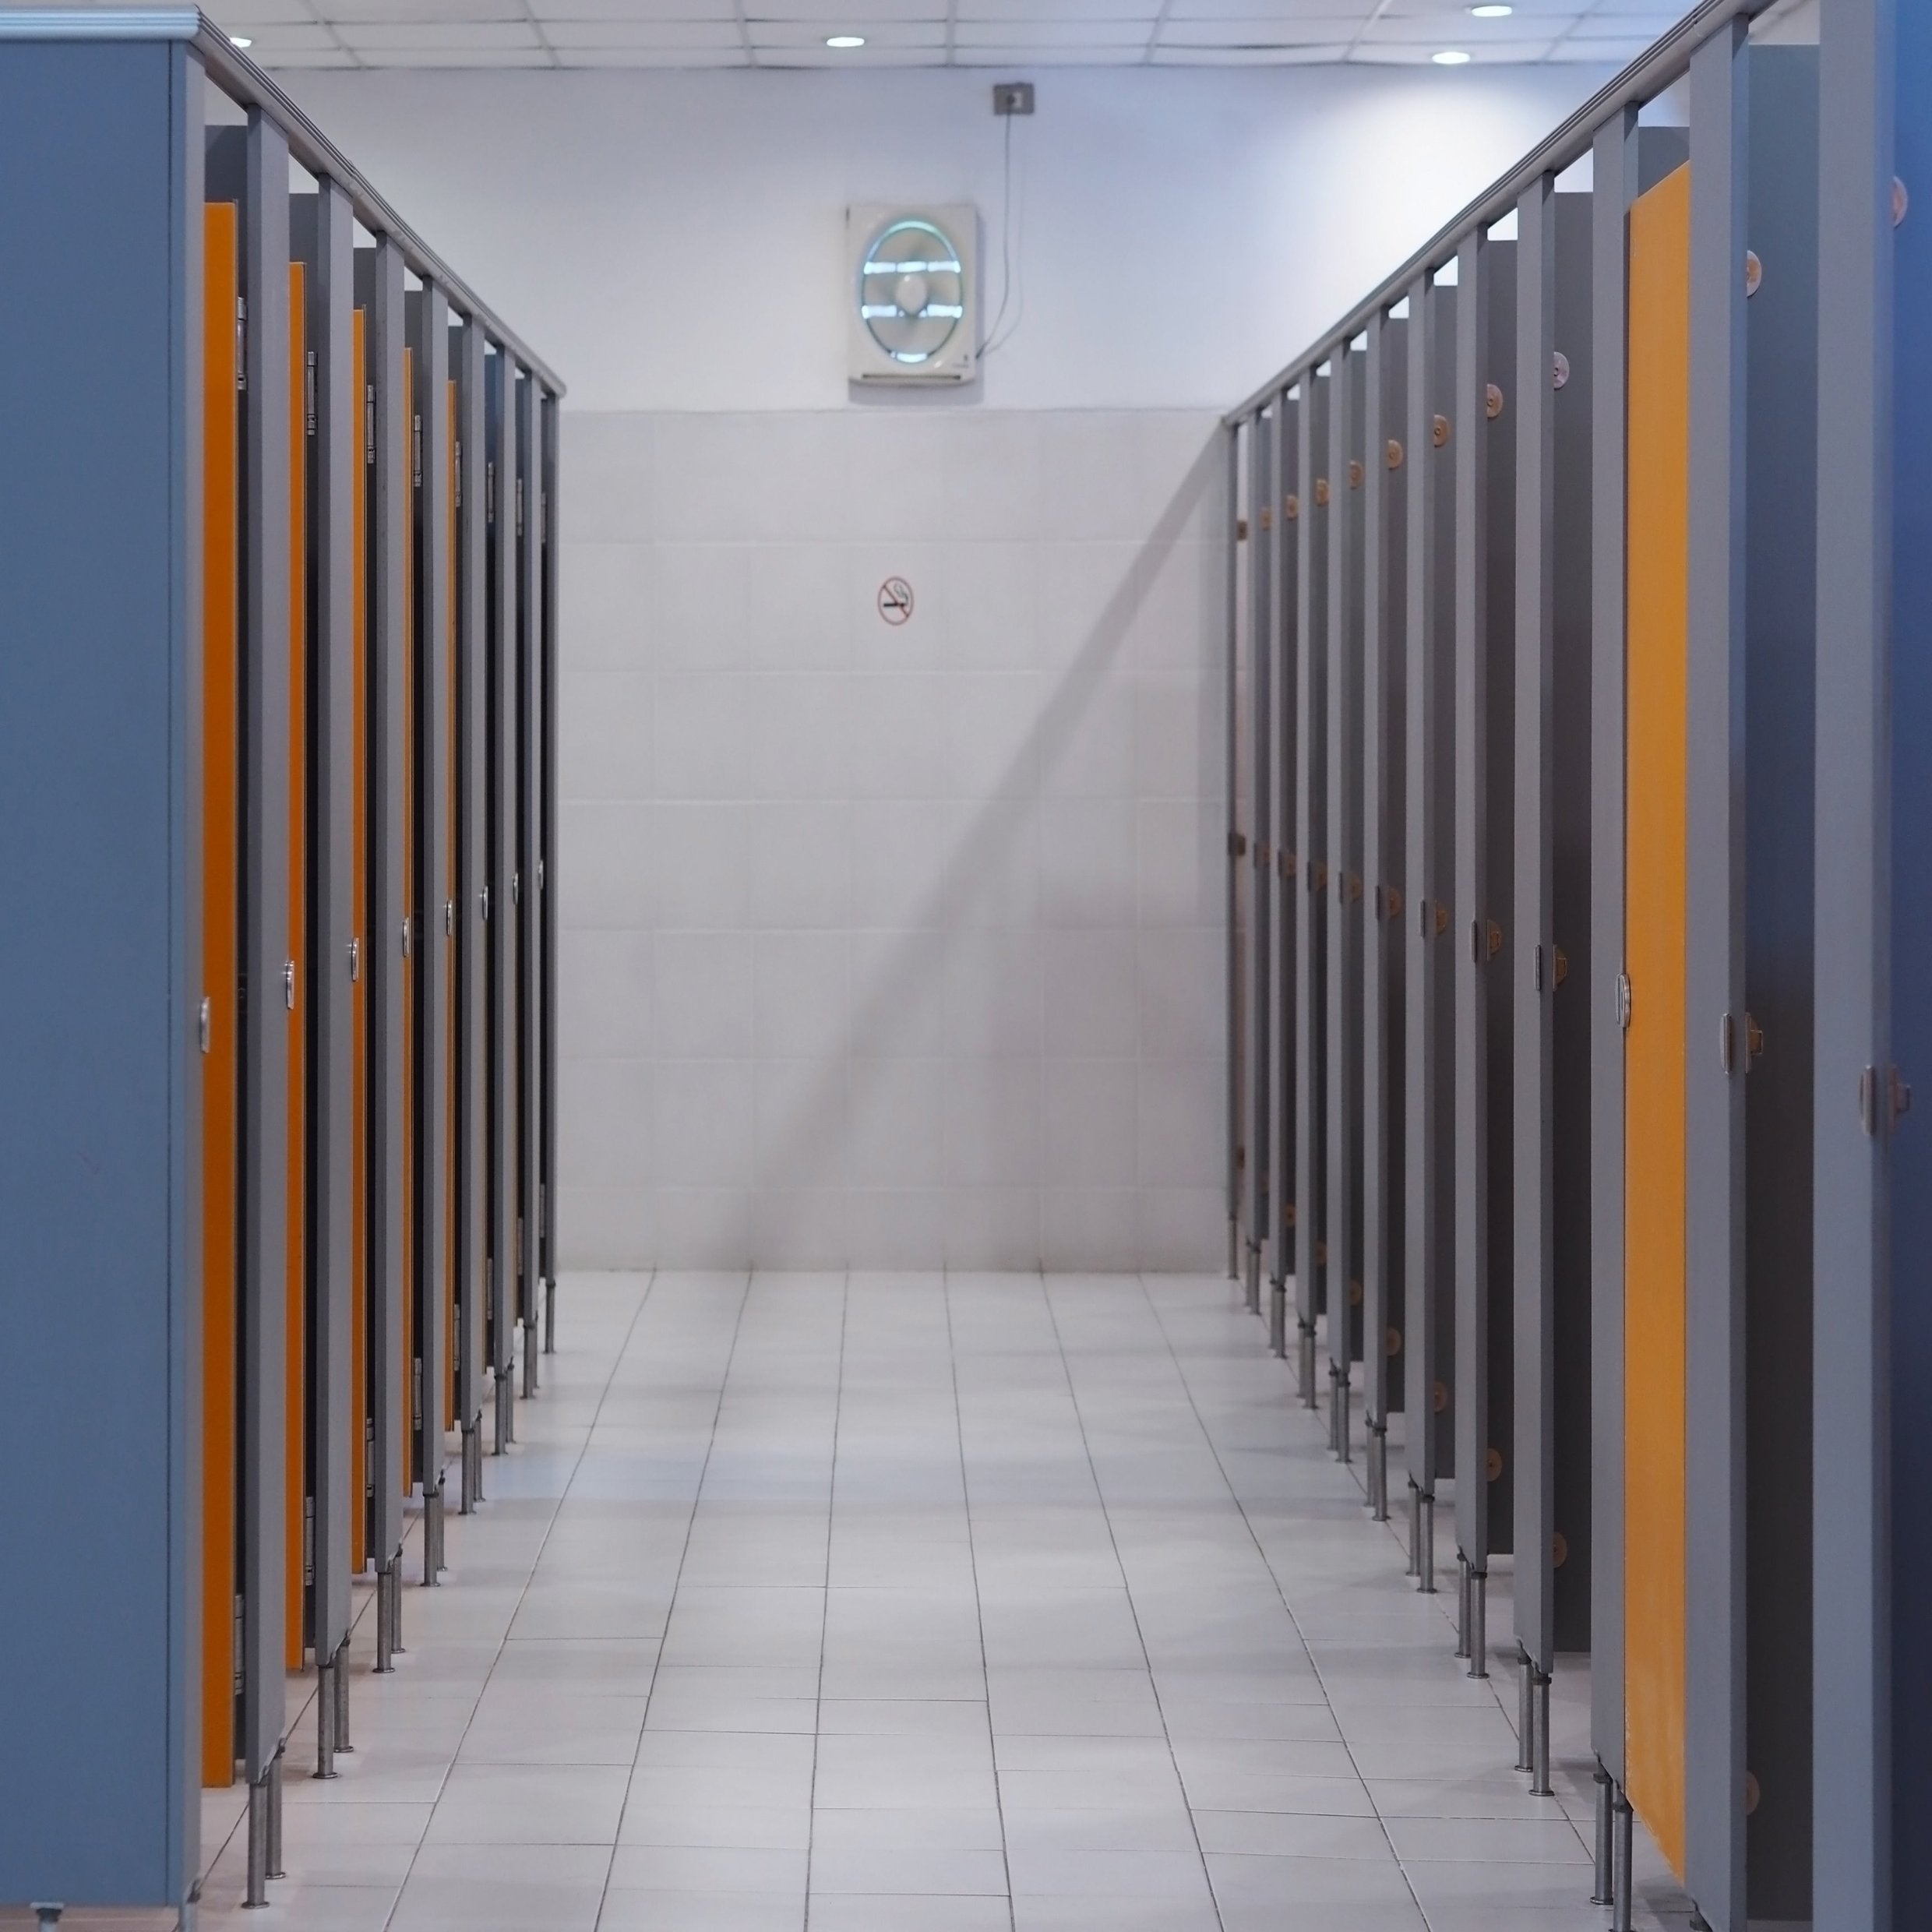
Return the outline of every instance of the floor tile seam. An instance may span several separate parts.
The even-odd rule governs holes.
[[[615,1868],[615,1849],[622,1839],[638,1754],[641,1751],[643,1735],[649,1726],[649,1715],[662,1664],[664,1642],[668,1638],[686,1558],[688,1554],[698,1505],[702,1495],[704,1471],[708,1468],[726,1387],[742,1330],[753,1276],[749,1269],[742,1276],[730,1343],[717,1376],[717,1387],[704,1459],[685,1531],[666,1613],[665,1639],[660,1639],[658,1656],[653,1661],[650,1688],[646,1691],[643,1719],[640,1729],[640,1741],[626,1779],[626,1786],[612,1840],[611,1862],[607,1865],[603,1889],[600,1897],[597,1923],[601,1925],[610,1891],[610,1874]],[[612,1378],[629,1350],[636,1325],[634,1321],[617,1354],[612,1370]],[[658,1271],[653,1270],[652,1284],[658,1280]]]
[[[384,1920],[385,1930],[393,1924],[405,1891],[414,1874],[415,1865],[434,1823],[434,1812],[446,1789],[450,1774],[458,1760],[495,1670],[502,1659],[503,1649],[509,1640],[509,1631],[527,1598],[531,1582],[555,1528],[558,1513],[588,1449],[591,1430],[587,1430],[562,1490],[545,1525],[543,1535],[529,1577],[518,1592],[517,1604],[505,1627],[504,1637],[499,1640],[489,1671],[486,1673],[476,1703],[465,1722],[462,1735],[458,1740],[439,1782],[436,1797],[431,1801],[430,1817],[425,1823],[424,1835],[411,1853],[409,1865]],[[647,1277],[626,1325],[624,1336],[614,1352],[598,1398],[597,1414],[601,1412],[644,1308],[649,1300],[658,1278],[658,1271],[654,1268]],[[608,1885],[608,1864],[605,1878]]]
[[[1008,1931],[1011,1932],[1016,1923],[1003,1797],[998,1770],[998,1751],[992,1720],[989,1673],[986,1658],[983,1601],[981,1594],[976,1545],[972,1523],[971,1477],[968,1468],[959,1394],[957,1353],[954,1345],[950,1271],[941,1271],[943,1303],[946,1317],[947,1358],[951,1375],[956,1437],[965,1504],[968,1550],[973,1582],[973,1595],[980,1650],[982,1687],[985,1691],[986,1735],[993,1765],[993,1790],[1001,1841],[1000,1850],[1006,1884]]]
[[[843,1407],[843,1392],[850,1311],[851,1271],[841,1273],[839,1352],[834,1389],[831,1451],[825,1533],[825,1554],[820,1596],[820,1620],[818,1666],[815,1685],[812,1768],[808,1799],[805,1924],[809,1928],[811,1878],[816,1833],[817,1783],[824,1698],[826,1633],[828,1620],[832,1557],[832,1527],[836,1510],[838,1434]]]
[[[1201,1416],[1179,1355],[1175,1349],[1158,1303],[1148,1289],[1145,1274],[1137,1278],[1179,1378],[1203,1437],[1215,1461],[1236,1507],[1241,1511],[1243,1521],[1248,1524],[1250,1536],[1274,1581],[1277,1594],[1322,1691],[1324,1703],[1353,1773],[1368,1800],[1391,1856],[1402,1874],[1404,1884],[1419,1916],[1426,1925],[1429,1918],[1401,1861],[1367,1781],[1363,1775],[1353,1748],[1335,1719],[1333,1698],[1323,1673],[1272,1565],[1267,1564],[1266,1554],[1227,1471],[1219,1449]]]
[[[1215,1889],[1191,1801],[1188,1800],[1175,1753],[1165,1709],[1141,1624],[1139,1606],[1136,1604],[1124,1564],[1121,1562],[1118,1541],[1105,1491],[1093,1461],[1085,1419],[1052,1301],[1049,1278],[1042,1271],[1040,1288],[1059,1352],[1061,1369],[1088,1456],[1090,1474],[1099,1497],[1103,1520],[1106,1521],[1109,1539],[1143,1658],[1150,1688],[1162,1727],[1162,1735],[1177,1786],[1181,1791],[1196,1854],[1218,1926],[1225,1926],[1219,1897]],[[1157,1317],[1156,1329],[1172,1363],[1173,1353]],[[1151,1307],[1151,1299],[1147,1296],[1144,1280],[1137,1274],[1136,1282]],[[1202,1427],[1197,1412],[1195,1416],[1197,1427]],[[1178,1363],[1173,1363],[1178,1377]]]

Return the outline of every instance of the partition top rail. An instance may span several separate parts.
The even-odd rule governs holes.
[[[397,245],[410,270],[443,290],[455,308],[484,326],[488,335],[559,398],[566,386],[545,361],[527,347],[416,232],[268,74],[232,43],[227,33],[196,9],[31,10],[0,8],[0,41],[181,41],[192,44],[212,76],[242,106],[259,109],[284,132],[292,156],[312,175],[330,181],[345,193],[363,227]]]
[[[1333,328],[1222,418],[1225,428],[1236,428],[1255,418],[1271,400],[1362,332],[1372,316],[1404,298],[1419,277],[1448,265],[1461,240],[1472,230],[1489,227],[1515,210],[1523,192],[1545,174],[1561,172],[1590,152],[1596,132],[1617,113],[1648,101],[1686,73],[1694,51],[1735,18],[1754,19],[1776,5],[1779,0],[1704,0],[1692,11],[1451,220]]]

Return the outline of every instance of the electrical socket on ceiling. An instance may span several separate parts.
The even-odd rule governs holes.
[[[996,116],[1032,115],[1035,112],[1035,83],[1029,82],[994,83],[992,89],[993,111]]]

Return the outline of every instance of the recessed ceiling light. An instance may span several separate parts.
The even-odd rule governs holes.
[[[865,37],[858,34],[841,33],[827,37],[825,44],[829,48],[844,50],[862,48],[866,44]]]
[[[1458,66],[1468,63],[1472,57],[1467,51],[1458,50],[1442,50],[1430,56],[1434,64],[1447,66]]]
[[[252,41],[249,37],[231,34],[230,38],[232,44],[238,48],[245,50],[252,46]]]
[[[1482,3],[1472,5],[1468,10],[1473,17],[1484,19],[1499,19],[1510,16],[1514,10],[1511,5],[1504,3],[1504,0],[1482,0]]]

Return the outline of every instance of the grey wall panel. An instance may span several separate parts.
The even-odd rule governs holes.
[[[0,1406],[0,1461],[33,1479],[0,1484],[0,1545],[8,1553],[1,1609],[0,1898],[176,1906],[199,1866],[199,1460],[201,844],[200,834],[202,111],[200,69],[182,44],[16,45],[0,65],[0,178],[35,187],[0,198],[0,256],[7,264],[0,323],[0,580],[5,582],[7,647],[0,652],[0,889],[12,913],[0,925],[0,1063],[34,1104],[0,1110],[0,1211],[13,1279],[41,1286],[8,1298],[9,1397]]]
[[[350,1559],[352,1513],[362,1500],[351,1492],[354,1172],[353,1020],[351,943],[357,929],[353,894],[354,744],[354,466],[361,460],[361,400],[353,392],[353,215],[346,195],[326,181],[294,205],[295,250],[306,263],[307,330],[315,365],[315,422],[310,486],[312,791],[315,835],[310,874],[312,1034],[314,1075],[311,1137],[315,1293],[310,1419],[315,1509],[312,1641],[319,1659],[331,1658],[347,1633],[351,1604]]]
[[[1403,1408],[1401,1344],[1404,1326],[1405,1206],[1404,918],[1406,565],[1408,344],[1410,323],[1377,316],[1369,324],[1365,398],[1363,584],[1363,720],[1359,764],[1364,887],[1362,1060],[1363,1359],[1365,1422],[1379,1436],[1391,1410]]]
[[[1514,1112],[1514,1631],[1523,1654],[1545,1674],[1553,1665],[1555,1384],[1552,1096],[1556,946],[1553,917],[1554,555],[1557,198],[1553,178],[1546,175],[1526,191],[1519,206],[1516,358],[1513,397],[1518,483],[1515,509],[1514,862],[1512,964]]]
[[[484,916],[488,873],[488,531],[486,521],[485,338],[481,324],[472,320],[453,330],[452,357],[458,380],[458,456],[456,516],[458,544],[457,635],[457,1112],[456,1260],[458,1296],[456,1350],[458,1423],[467,1430],[481,1413],[488,1253],[488,928]]]
[[[1894,169],[1932,179],[1922,104],[1932,79],[1932,16],[1894,0],[1839,0],[1821,15],[1821,338],[1834,346],[1819,411],[1818,634],[1832,643],[1818,661],[1815,855],[1814,1352],[1814,1430],[1813,1588],[1832,1612],[1814,1628],[1814,1922],[1819,1932],[1884,1932],[1913,1922],[1932,1877],[1921,1787],[1928,1685],[1926,1646],[1894,1638],[1891,1162],[1913,1184],[1897,1208],[1923,1216],[1932,1199],[1922,1125],[1895,1141],[1891,1113],[1867,1102],[1872,1084],[1893,1066],[1891,903],[1895,864],[1927,850],[1917,785],[1899,794],[1920,812],[1905,850],[1893,851],[1891,763],[1901,752],[1920,777],[1932,764],[1924,652],[1893,654],[1895,539],[1899,613],[1923,635],[1928,488],[1925,329],[1932,310],[1932,257],[1922,223],[1893,227]],[[1916,1583],[1923,1539],[1898,1564],[1898,1583]],[[1923,1423],[1906,1408],[1896,1419],[1924,1451]],[[1902,1516],[1924,1493],[1922,1482],[1895,1499]],[[1894,462],[1907,491],[1893,523]],[[1897,1798],[1907,1789],[1916,1800],[1898,1829]],[[1900,1036],[1916,1044],[1923,1029],[1909,1020]]]
[[[1746,291],[1740,266],[1747,248],[1748,65],[1745,27],[1739,22],[1701,45],[1691,62],[1690,450],[1687,728],[1690,744],[1687,818],[1687,1590],[1696,1613],[1687,1616],[1685,1855],[1687,1886],[1706,1917],[1726,1930],[1744,1926],[1744,1612],[1743,1024]]]
[[[280,1750],[285,1712],[284,1621],[288,1097],[288,1015],[301,992],[290,946],[290,446],[289,184],[287,137],[256,111],[245,127],[210,134],[207,177],[211,193],[241,202],[242,285],[246,309],[242,398],[242,957],[245,988],[238,1135],[242,1150],[239,1306],[242,1394],[238,1587],[242,1599],[242,1754],[249,1781],[259,1782]]]
[[[1245,1266],[1250,1308],[1257,1306],[1262,1249],[1270,1219],[1268,1186],[1270,1170],[1272,872],[1268,830],[1272,820],[1273,636],[1272,580],[1277,486],[1275,453],[1280,425],[1278,408],[1259,415],[1247,431],[1249,538],[1246,549],[1249,673],[1247,681],[1248,764],[1246,930],[1245,934],[1243,1084],[1245,1119]]]
[[[1324,701],[1327,579],[1325,512],[1320,504],[1327,466],[1331,379],[1312,372],[1302,380],[1298,468],[1309,484],[1299,506],[1299,604],[1296,626],[1297,790],[1296,846],[1301,870],[1300,917],[1296,964],[1296,1308],[1303,1356],[1310,1377],[1302,1393],[1312,1403],[1314,1336],[1324,1299],[1324,1066],[1322,969],[1326,930],[1325,749],[1320,723]]]
[[[403,1435],[403,1312],[409,1278],[404,1243],[403,1028],[404,891],[405,546],[409,540],[409,425],[404,419],[402,373],[406,327],[403,255],[391,243],[357,252],[358,297],[366,311],[365,375],[374,391],[374,458],[369,492],[367,729],[369,900],[368,920],[368,1264],[370,1440],[368,1551],[379,1568],[400,1553],[404,1531],[403,1495],[409,1452]]]
[[[1366,360],[1363,351],[1338,352],[1331,381],[1327,522],[1328,595],[1324,734],[1327,851],[1331,873],[1325,957],[1327,1190],[1324,1218],[1328,1246],[1328,1351],[1333,1396],[1341,1404],[1335,1447],[1348,1457],[1347,1420],[1352,1365],[1360,1349],[1360,1232],[1362,1162],[1360,1109],[1362,906],[1364,898],[1359,760],[1362,706],[1363,505]]]
[[[450,1343],[446,1285],[450,1260],[452,1022],[450,982],[455,913],[450,852],[452,835],[451,584],[448,565],[452,520],[449,472],[449,308],[443,291],[430,284],[411,299],[417,476],[417,605],[416,905],[412,912],[418,1015],[416,1147],[419,1172],[415,1261],[418,1298],[414,1332],[418,1372],[415,1464],[426,1497],[440,1493],[444,1461],[444,1392]]]

